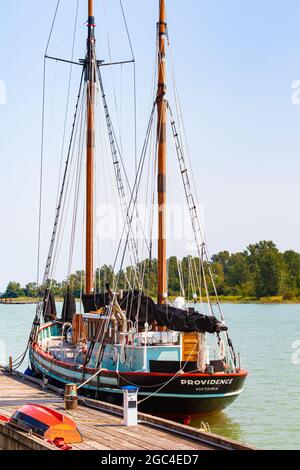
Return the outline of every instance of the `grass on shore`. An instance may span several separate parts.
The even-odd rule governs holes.
[[[255,303],[258,304],[296,304],[300,303],[300,298],[295,297],[283,296],[284,295],[278,296],[263,297],[259,298],[255,297],[231,296],[227,296],[221,295],[219,299],[221,303],[251,304]],[[0,303],[6,300],[8,304],[12,304],[25,303],[23,304],[37,303],[37,298],[31,297],[26,297],[21,297],[9,299],[0,299]],[[63,297],[56,297],[56,302],[63,302]],[[216,297],[211,296],[211,300],[216,303]],[[171,296],[170,299],[171,301],[175,300],[176,296]],[[207,303],[207,298],[205,297],[202,299]]]
[[[221,303],[226,303],[249,304],[254,304],[252,303],[261,304],[295,304],[300,303],[300,298],[286,298],[282,294],[281,296],[277,296],[259,297],[261,298],[254,297],[232,296],[226,296],[220,295],[219,299]],[[216,297],[211,297],[211,301],[216,301]],[[205,302],[208,299],[204,298]]]
[[[38,299],[35,297],[31,297],[21,296],[23,297],[9,298],[0,298],[0,303],[7,304],[15,304],[22,303],[27,304],[38,303],[39,299]],[[56,297],[56,301],[61,302],[63,302],[63,298],[61,297]]]

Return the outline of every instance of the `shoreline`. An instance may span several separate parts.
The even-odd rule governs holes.
[[[273,297],[259,298],[250,297],[230,296],[219,296],[220,304],[249,304],[272,305],[283,305],[300,304],[300,298],[290,299],[284,299],[280,296]],[[19,297],[21,298],[1,299],[0,297],[0,305],[33,305],[38,303],[38,299],[34,298],[29,298]],[[62,303],[64,299],[61,297],[56,297],[55,300]],[[212,296],[211,299],[212,303],[216,303],[216,297]],[[174,301],[176,297],[171,295],[170,300]],[[207,303],[207,299],[204,297],[202,302]],[[76,302],[80,300],[79,298],[76,298]]]

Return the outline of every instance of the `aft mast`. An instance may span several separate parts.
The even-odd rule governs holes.
[[[95,106],[96,59],[95,46],[95,22],[93,8],[93,0],[88,0],[88,33],[87,46],[86,69],[87,97],[87,140],[86,163],[86,261],[85,284],[85,294],[92,294],[94,290],[94,167],[95,145],[95,126],[94,122]]]
[[[158,79],[157,102],[157,111],[158,115],[157,120],[158,157],[158,246],[158,289],[157,298],[158,304],[164,304],[167,291],[167,266],[166,243],[166,180],[167,158],[166,129],[167,110],[166,91],[166,37],[167,27],[166,23],[165,0],[160,0],[159,9],[158,38],[159,49],[158,52]]]

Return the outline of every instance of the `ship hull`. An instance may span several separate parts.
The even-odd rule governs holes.
[[[188,422],[193,418],[203,417],[217,413],[225,409],[236,399],[243,389],[243,385],[247,375],[247,371],[241,369],[234,374],[220,373],[209,374],[193,373],[182,373],[128,372],[120,372],[104,369],[93,378],[98,369],[88,368],[83,369],[82,365],[74,364],[56,358],[36,343],[31,345],[29,353],[32,368],[36,375],[44,376],[63,387],[67,383],[75,383],[79,385],[85,381],[90,380],[80,391],[85,395],[122,406],[122,386],[133,385],[139,388],[139,411],[154,415],[161,416],[178,421]]]
[[[219,413],[228,407],[234,402],[238,395],[221,397],[206,397],[199,395],[197,397],[181,396],[178,393],[171,396],[161,394],[158,396],[154,395],[154,396],[139,404],[139,411],[148,414],[150,414],[168,419],[187,423],[193,419],[202,418]],[[122,406],[122,397],[118,394],[107,392],[101,392],[99,398],[104,401]],[[145,395],[141,394],[139,396],[139,400],[146,399]]]

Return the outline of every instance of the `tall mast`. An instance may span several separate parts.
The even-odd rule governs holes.
[[[167,268],[166,245],[166,172],[167,160],[166,129],[167,106],[166,95],[166,33],[167,31],[165,5],[165,0],[160,0],[159,10],[158,37],[159,46],[158,59],[158,84],[157,99],[158,125],[157,129],[158,147],[158,226],[158,288],[157,299],[159,304],[165,303],[165,299],[164,295],[167,291]]]
[[[86,294],[91,294],[94,289],[94,165],[95,143],[94,115],[95,99],[96,65],[95,42],[95,23],[93,9],[93,0],[88,0],[88,33],[87,46],[86,69],[87,97],[87,141],[86,164],[86,261],[85,284],[85,290]]]

